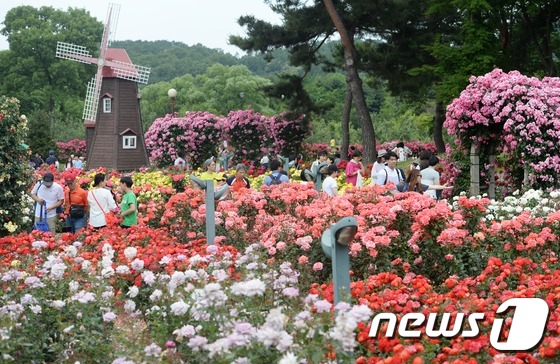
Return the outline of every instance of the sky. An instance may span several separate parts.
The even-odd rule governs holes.
[[[199,43],[210,48],[218,48],[232,54],[244,54],[241,50],[228,44],[229,35],[245,35],[244,30],[237,23],[237,19],[243,15],[253,15],[257,18],[276,24],[281,22],[280,17],[276,14],[261,0],[113,0],[112,2],[120,5],[120,11],[114,40],[137,40],[154,41],[158,40],[179,41],[191,46]],[[86,9],[92,16],[105,23],[110,1],[90,0],[0,0],[0,20],[3,24],[7,12],[12,8],[23,5],[28,5],[38,8],[42,6],[50,6],[57,9],[66,10],[70,7]],[[0,50],[7,50],[9,45],[5,37],[0,36]],[[0,30],[4,25],[0,24]]]

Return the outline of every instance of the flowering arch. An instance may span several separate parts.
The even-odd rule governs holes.
[[[497,150],[505,152],[512,166],[528,166],[530,173],[530,184],[534,187],[549,188],[555,186],[560,175],[560,82],[559,78],[544,78],[542,81],[534,77],[527,77],[516,71],[506,73],[498,68],[483,76],[470,78],[470,85],[448,106],[444,126],[448,128],[448,133],[456,136],[455,145],[467,147],[474,142],[483,146],[496,144]]]

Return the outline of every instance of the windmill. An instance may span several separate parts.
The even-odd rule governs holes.
[[[87,154],[88,168],[93,169],[100,167],[106,167],[121,170],[131,170],[148,165],[148,161],[141,121],[139,103],[140,99],[137,83],[147,84],[150,68],[132,64],[129,57],[124,49],[108,48],[114,37],[120,6],[116,4],[110,4],[108,11],[98,58],[92,57],[85,47],[73,44],[61,42],[57,42],[56,57],[84,63],[97,65],[97,74],[88,84],[84,106],[83,117],[86,130]],[[98,112],[101,103],[102,111]]]

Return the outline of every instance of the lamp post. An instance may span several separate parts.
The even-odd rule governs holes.
[[[245,93],[244,92],[240,92],[239,95],[239,97],[241,101],[241,109],[244,109],[244,100],[243,102],[245,95]]]
[[[208,245],[213,245],[215,240],[216,233],[215,218],[215,200],[223,196],[225,192],[229,189],[229,186],[226,184],[222,186],[217,190],[214,189],[214,180],[202,180],[191,174],[190,176],[190,180],[193,185],[205,191],[206,222],[206,236]]]
[[[177,91],[173,88],[172,88],[168,90],[168,93],[167,93],[171,100],[171,107],[172,115],[174,115],[174,113],[175,99],[177,95]]]
[[[306,181],[315,183],[314,184],[314,189],[318,192],[320,192],[322,187],[322,175],[325,174],[328,167],[328,162],[321,162],[314,171],[307,169],[304,170],[304,176],[306,180]]]
[[[322,249],[326,256],[332,260],[334,300],[335,307],[340,302],[343,297],[349,297],[350,293],[350,281],[349,246],[355,237],[358,227],[357,220],[353,217],[344,217],[335,224],[331,224],[329,228],[323,233],[321,241]]]

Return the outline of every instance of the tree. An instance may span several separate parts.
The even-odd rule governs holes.
[[[372,162],[376,156],[376,148],[375,133],[369,112],[367,108],[361,80],[358,71],[357,56],[353,38],[353,33],[348,31],[343,21],[331,0],[324,0],[326,8],[341,37],[342,44],[344,51],[344,66],[346,71],[348,87],[351,91],[352,99],[360,121],[362,129],[362,142],[364,159],[366,163]]]
[[[55,56],[57,41],[79,44],[91,51],[98,49],[104,26],[83,9],[70,8],[66,11],[56,10],[51,7],[43,7],[39,9],[29,6],[19,6],[8,11],[0,33],[7,37],[11,50],[4,55],[9,65],[7,76],[0,81],[0,93],[18,97],[21,101],[21,111],[28,114],[39,109],[50,111],[64,111],[68,104],[74,104],[76,99],[83,100],[87,83],[94,73],[94,68],[77,63],[70,63]]]
[[[375,157],[375,134],[367,108],[362,86],[357,67],[353,36],[355,27],[361,27],[361,22],[366,19],[363,12],[364,8],[359,1],[350,1],[353,11],[348,12],[344,11],[347,4],[343,2],[337,3],[336,14],[344,14],[335,18],[340,26],[335,27],[331,16],[322,1],[317,0],[308,5],[297,1],[287,1],[278,0],[270,2],[271,9],[282,15],[285,22],[281,25],[273,25],[250,16],[241,17],[237,22],[242,26],[247,28],[248,37],[230,36],[230,43],[236,45],[246,51],[255,51],[268,54],[273,50],[285,47],[290,49],[291,57],[290,61],[293,65],[302,67],[304,73],[299,77],[304,78],[314,64],[319,64],[324,60],[320,55],[319,50],[336,30],[348,33],[347,29],[353,30],[345,39],[345,62],[344,67],[347,73],[348,85],[351,89],[354,103],[362,129],[362,139],[364,146],[365,162],[371,162]]]
[[[167,93],[170,88],[177,89],[177,96],[175,100],[175,112],[181,116],[188,111],[205,111],[220,115],[227,115],[230,110],[234,110],[251,108],[258,112],[269,115],[274,114],[274,110],[270,107],[270,100],[265,93],[264,89],[272,83],[266,78],[254,75],[243,65],[227,66],[216,64],[209,68],[202,74],[195,77],[191,75],[185,75],[167,82],[161,82],[147,86],[142,89],[142,97],[144,101],[141,104],[144,129],[148,130],[153,121],[171,112],[170,100]]]

